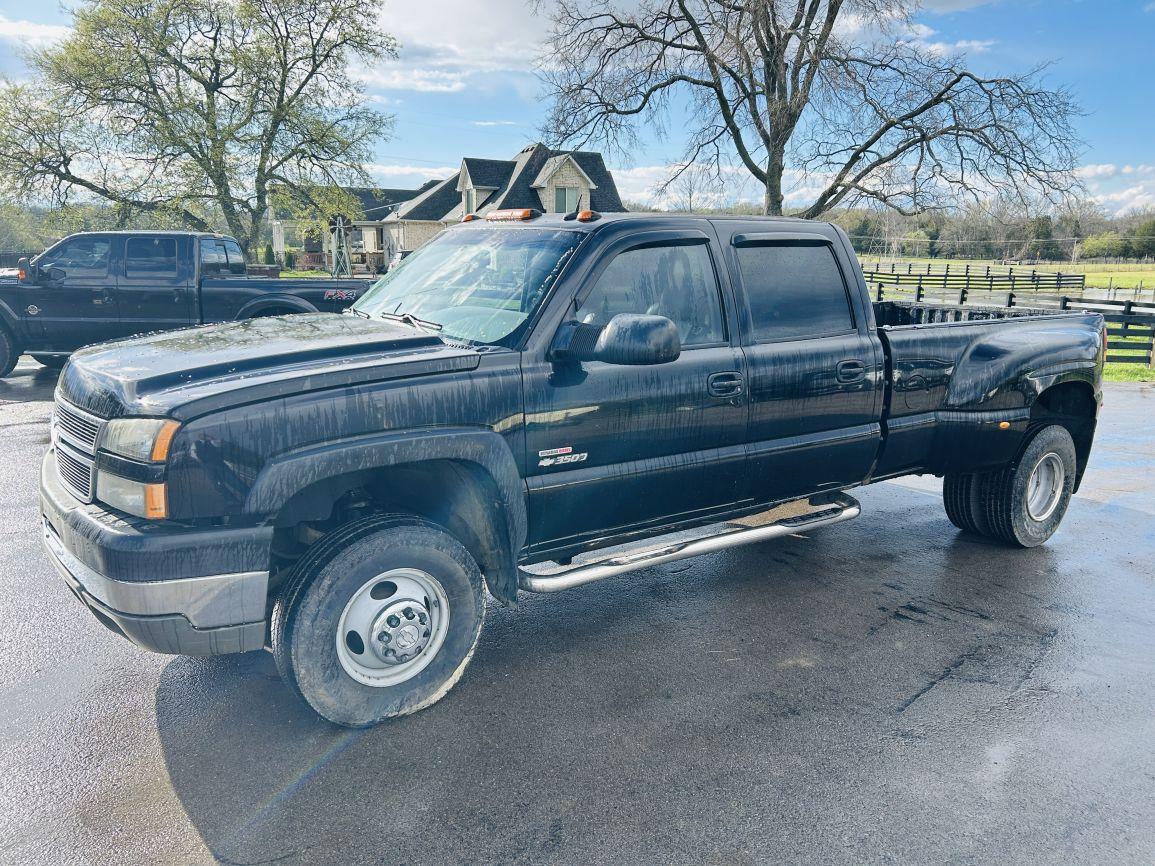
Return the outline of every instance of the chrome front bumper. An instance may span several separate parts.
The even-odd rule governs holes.
[[[265,612],[268,578],[267,570],[203,576],[160,581],[119,581],[98,573],[68,551],[46,519],[42,525],[44,546],[54,566],[76,597],[107,627],[139,645],[155,652],[188,655],[212,655],[260,650],[264,645],[266,631]]]

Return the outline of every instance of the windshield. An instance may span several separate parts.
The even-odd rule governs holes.
[[[404,316],[416,326],[437,328],[446,336],[468,341],[511,346],[520,338],[523,329],[583,236],[581,232],[553,229],[497,227],[445,232],[415,252],[374,284],[353,307],[355,312],[373,317]]]

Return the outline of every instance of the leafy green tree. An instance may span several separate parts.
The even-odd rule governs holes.
[[[1028,220],[1027,227],[1027,233],[1028,241],[1024,249],[1024,257],[1050,261],[1058,260],[1063,258],[1063,254],[1060,244],[1054,239],[1053,224],[1051,216],[1040,216]]]
[[[259,226],[276,189],[296,201],[317,206],[321,191],[367,180],[362,166],[371,158],[374,142],[389,130],[392,118],[366,106],[362,85],[348,72],[351,62],[373,63],[396,55],[396,41],[378,28],[376,4],[363,0],[89,0],[75,10],[72,34],[57,45],[31,52],[32,78],[0,87],[0,181],[12,191],[61,203],[99,198],[135,212],[167,215],[195,228],[210,229],[222,223],[251,254]],[[355,209],[350,202],[327,203],[327,207]]]
[[[1139,257],[1144,256],[1155,256],[1155,218],[1144,222],[1137,226],[1130,241],[1131,255]]]
[[[1126,238],[1120,236],[1118,232],[1110,231],[1086,238],[1083,242],[1081,250],[1082,258],[1118,258],[1125,257],[1131,254],[1130,244]]]
[[[272,265],[276,263],[276,259],[272,244],[266,244],[264,249],[263,260],[265,265]]]

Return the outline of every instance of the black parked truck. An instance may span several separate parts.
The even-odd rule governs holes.
[[[247,276],[244,257],[239,242],[228,236],[190,232],[120,231],[74,233],[28,261],[22,260],[15,276],[0,274],[0,377],[8,375],[25,352],[48,367],[60,367],[71,352],[82,346],[150,332],[173,330],[199,324],[292,313],[344,310],[370,285],[369,279],[275,279]]]
[[[148,649],[185,655],[271,649],[286,682],[316,711],[340,725],[363,726],[431,705],[458,681],[474,650],[485,613],[485,592],[512,606],[520,591],[551,592],[709,551],[815,529],[854,517],[859,509],[847,489],[912,472],[943,475],[946,515],[960,529],[1028,549],[1055,532],[1085,469],[1095,429],[1106,344],[1099,314],[1049,314],[873,303],[845,234],[831,225],[785,219],[498,211],[448,229],[375,284],[347,313],[253,319],[89,348],[73,354],[59,381],[50,449],[40,478],[44,543],[65,582],[103,624]]]

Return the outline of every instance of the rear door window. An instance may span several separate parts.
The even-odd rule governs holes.
[[[203,276],[216,276],[227,273],[228,265],[226,253],[223,244],[215,240],[208,239],[200,241],[200,254],[201,272]]]
[[[126,243],[125,256],[125,276],[132,277],[166,276],[174,278],[177,274],[177,243],[175,238],[156,238],[142,237],[128,239]]]
[[[227,255],[228,273],[232,275],[237,275],[242,276],[246,274],[246,269],[244,257],[239,244],[235,241],[228,239],[223,241],[224,248]]]
[[[748,304],[753,337],[756,342],[767,342],[833,335],[853,331],[854,324],[845,282],[831,246],[826,242],[783,241],[739,246],[736,251],[744,290]]]

